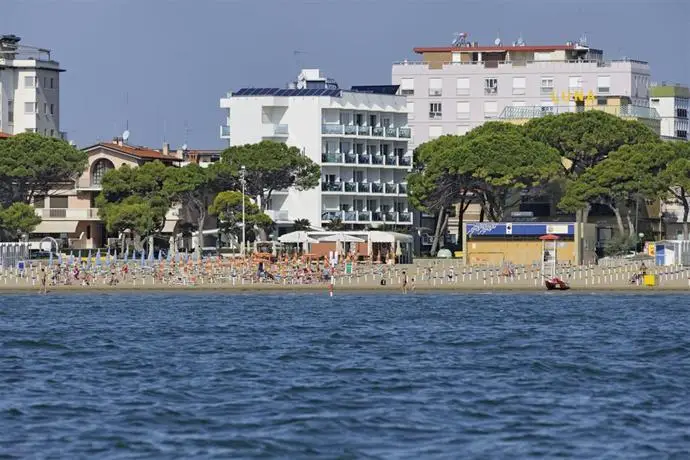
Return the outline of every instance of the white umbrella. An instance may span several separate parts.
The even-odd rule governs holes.
[[[350,243],[354,242],[357,243],[361,243],[366,240],[344,233],[340,232],[330,235],[319,238],[319,241],[326,242],[341,242],[341,243],[345,242]]]
[[[311,237],[304,231],[295,231],[282,235],[277,239],[282,243],[317,243],[320,241]]]

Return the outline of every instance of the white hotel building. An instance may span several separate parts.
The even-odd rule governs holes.
[[[414,48],[414,52],[422,56],[419,62],[405,61],[394,63],[392,67],[392,83],[400,86],[400,94],[407,95],[410,124],[413,130],[412,143],[415,147],[428,140],[446,134],[463,134],[488,120],[503,119],[509,120],[534,118],[543,114],[577,110],[577,106],[595,108],[628,118],[648,120],[650,125],[658,131],[659,117],[649,106],[650,67],[646,62],[627,59],[605,61],[603,51],[591,48],[582,40],[577,43],[569,42],[563,45],[529,46],[520,40],[509,45],[498,43],[491,46],[481,46],[476,42],[469,42],[464,35],[451,46]]]
[[[270,88],[244,88],[220,100],[220,107],[228,109],[227,124],[221,127],[221,138],[227,139],[230,146],[257,143],[263,140],[271,140],[300,148],[309,158],[321,167],[321,180],[318,188],[302,191],[294,189],[274,192],[267,207],[268,213],[279,226],[288,227],[297,219],[308,219],[313,227],[322,227],[325,222],[338,219],[352,228],[376,227],[382,225],[412,225],[412,214],[408,204],[406,177],[412,166],[412,156],[408,146],[410,131],[407,121],[406,97],[395,95],[398,88],[394,86],[355,87],[351,90],[339,89],[334,81],[322,77],[318,69],[302,70],[297,82],[288,89]]]
[[[64,71],[56,61],[52,60],[50,50],[21,45],[19,37],[12,35],[0,35],[0,133],[13,135],[25,132],[35,132],[47,136],[64,138],[65,134],[60,132],[59,113],[59,74]]]

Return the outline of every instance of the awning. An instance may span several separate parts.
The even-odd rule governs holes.
[[[394,232],[376,231],[371,231],[368,233],[369,241],[373,243],[393,243],[397,242],[406,243],[413,243],[413,236]]]
[[[37,226],[31,233],[42,234],[50,234],[75,233],[79,222],[77,221],[71,221],[53,220],[45,221],[45,220],[40,223]]]
[[[178,222],[178,220],[166,220],[166,221],[162,230],[161,229],[161,233],[173,233],[175,229],[175,227]]]

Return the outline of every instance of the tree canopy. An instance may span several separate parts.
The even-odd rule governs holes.
[[[220,226],[226,234],[232,234],[239,238],[241,232],[242,212],[242,206],[243,196],[241,192],[235,191],[224,191],[216,195],[209,209],[210,213],[218,217]],[[261,229],[266,230],[272,226],[274,222],[245,194],[244,201],[245,212],[244,212],[246,228],[250,233],[254,229]]]
[[[523,126],[525,135],[535,140],[555,148],[563,157],[567,159],[566,172],[569,176],[576,176],[604,159],[612,152],[625,145],[660,142],[658,135],[645,125],[638,121],[625,120],[616,116],[597,110],[590,110],[585,112],[575,113],[568,113],[532,119]]]
[[[241,165],[246,167],[246,193],[251,196],[259,198],[261,208],[265,210],[273,191],[294,187],[300,190],[310,189],[318,186],[320,177],[320,167],[295,147],[289,147],[285,144],[268,141],[263,141],[256,144],[248,144],[240,146],[234,146],[227,149],[221,154],[221,162],[232,170],[235,175],[239,176]]]
[[[42,220],[37,216],[33,207],[27,204],[17,202],[6,208],[0,209],[0,236],[3,241],[15,241],[23,234],[31,233]]]
[[[50,137],[45,137],[35,133],[21,133],[0,142],[0,204],[6,207],[16,202],[29,204],[35,195],[46,195],[49,191],[71,183],[78,175],[82,173],[87,164],[87,154],[62,140]]]

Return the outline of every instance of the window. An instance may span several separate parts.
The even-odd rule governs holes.
[[[676,116],[679,118],[686,118],[688,117],[688,113],[687,109],[683,108],[679,108],[677,109],[676,110]]]
[[[442,116],[442,104],[440,103],[430,103],[429,106],[429,118],[432,119],[440,119]]]
[[[553,93],[554,91],[554,82],[553,78],[542,78],[541,80],[540,93],[542,95],[549,95]]]
[[[610,76],[599,76],[597,80],[597,89],[598,93],[606,93],[610,92],[611,80]]]
[[[24,87],[27,88],[35,88],[36,81],[34,76],[25,76],[24,79]]]
[[[412,78],[402,78],[401,81],[400,91],[401,95],[414,95],[414,79]]]
[[[97,186],[101,185],[104,174],[110,169],[114,169],[114,165],[110,160],[104,159],[100,159],[96,161],[92,167],[91,178],[91,186]]]
[[[597,105],[601,106],[603,105],[607,105],[607,99],[605,98],[597,98]]]
[[[526,84],[526,78],[524,77],[513,77],[513,94],[516,95],[521,95],[525,94]]]
[[[569,77],[569,90],[573,91],[577,91],[582,89],[582,78],[578,76],[574,76]]]
[[[51,77],[50,80],[50,88],[53,89],[54,87],[54,78]]]
[[[461,136],[466,134],[469,130],[469,125],[458,125],[457,128],[456,134]]]
[[[53,137],[54,137],[54,129],[50,129],[50,136]]]
[[[68,197],[66,196],[51,196],[50,199],[50,207],[53,208],[64,209],[68,208]]]
[[[407,102],[407,107],[408,119],[414,119],[414,102]]]
[[[25,114],[34,114],[36,110],[36,103],[34,102],[26,102],[25,105]]]
[[[86,239],[91,239],[91,225],[87,225],[86,228]]]
[[[496,78],[486,78],[485,81],[485,93],[486,95],[497,94],[498,90],[498,79]]]
[[[44,111],[43,109],[43,114],[48,114],[48,108],[47,103],[44,103],[43,107]]]
[[[440,137],[442,134],[442,126],[429,126],[429,139],[434,139]]]
[[[457,118],[460,119],[469,119],[470,117],[470,103],[466,101],[458,101],[457,104]]]
[[[43,82],[43,88],[48,88],[48,78],[46,77],[44,77]]]
[[[441,96],[442,94],[442,79],[440,78],[430,78],[429,81],[429,95],[432,96]]]
[[[469,78],[457,78],[456,85],[456,94],[460,96],[470,95],[470,82]]]
[[[14,123],[14,101],[12,100],[8,100],[8,123]]]
[[[39,209],[43,209],[45,206],[45,197],[43,196],[35,196],[34,198],[34,202],[33,204],[34,208]]]
[[[677,130],[676,133],[676,137],[680,138],[687,139],[687,130]]]
[[[485,101],[484,104],[484,117],[487,118],[496,118],[498,114],[498,103],[495,101]]]
[[[54,104],[51,103],[50,106],[50,114],[53,115],[54,115]]]

